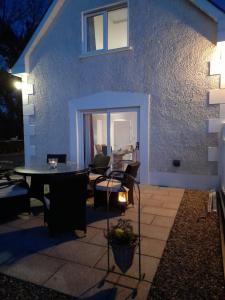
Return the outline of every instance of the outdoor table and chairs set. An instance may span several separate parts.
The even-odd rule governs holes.
[[[31,213],[30,206],[30,198],[36,198],[43,202],[44,210],[44,221],[48,226],[49,234],[52,235],[66,231],[83,230],[86,234],[86,201],[89,196],[94,196],[94,200],[93,209],[100,207],[107,208],[107,194],[106,187],[110,189],[109,206],[110,209],[118,209],[124,214],[127,204],[133,204],[133,187],[140,163],[138,162],[132,162],[128,163],[125,171],[110,169],[109,164],[110,157],[97,154],[92,164],[86,167],[73,163],[67,161],[66,154],[48,154],[46,163],[37,165],[33,164],[17,167],[12,170],[4,170],[0,172],[0,222],[6,220],[10,217],[14,217],[23,212]],[[118,201],[123,195],[126,198]],[[47,186],[48,193],[45,192]]]

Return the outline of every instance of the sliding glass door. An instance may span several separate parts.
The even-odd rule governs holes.
[[[84,142],[83,146],[84,152],[84,158],[85,166],[92,162],[95,155],[100,153],[104,155],[110,155],[111,161],[115,168],[122,168],[122,162],[129,160],[138,160],[139,146],[139,113],[138,109],[129,109],[117,110],[113,110],[101,111],[97,112],[91,111],[83,113],[83,122]]]

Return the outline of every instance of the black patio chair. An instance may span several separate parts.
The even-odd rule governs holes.
[[[5,174],[1,174],[0,179],[0,221],[3,221],[10,217],[14,217],[19,214],[23,212],[30,212],[30,204],[29,191],[29,187],[25,180],[11,180],[8,173]]]
[[[121,186],[125,187],[129,190],[128,193],[128,204],[130,204],[134,205],[134,198],[133,194],[134,184],[140,164],[140,162],[136,161],[138,162],[133,162],[127,165],[126,170],[124,171],[116,171],[116,170],[109,173],[108,177],[104,176],[97,178],[94,183],[94,208],[96,208],[102,206],[106,208],[107,206],[107,192],[96,189],[96,185],[102,181],[106,181],[106,178],[113,179],[117,180],[121,182]],[[118,193],[113,191],[110,195],[109,202],[109,207],[113,208],[118,206]]]
[[[110,156],[106,156],[102,154],[96,154],[94,158],[93,163],[89,164],[89,168],[91,173],[99,174],[104,175],[109,168],[109,166]]]
[[[83,230],[86,234],[86,203],[87,195],[88,173],[86,172],[76,174],[63,174],[51,176],[49,179],[49,185],[50,193],[44,196],[44,220],[48,225],[50,236],[64,231]]]

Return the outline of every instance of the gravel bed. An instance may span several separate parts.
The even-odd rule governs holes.
[[[44,287],[31,283],[9,276],[0,273],[0,299],[3,300],[58,300],[68,300],[77,299],[75,298]]]
[[[190,190],[186,190],[176,217],[174,225],[171,232],[162,258],[151,288],[148,299],[155,300],[160,299],[167,300],[178,299],[180,300],[191,299],[195,300],[200,299],[225,299],[224,281],[219,226],[218,216],[215,212],[211,213],[207,213],[207,207],[208,193],[203,191]]]

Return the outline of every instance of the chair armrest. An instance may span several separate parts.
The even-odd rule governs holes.
[[[122,180],[126,174],[124,171],[118,170],[115,170],[111,171],[108,175],[108,177],[113,178],[120,178],[118,179]]]

